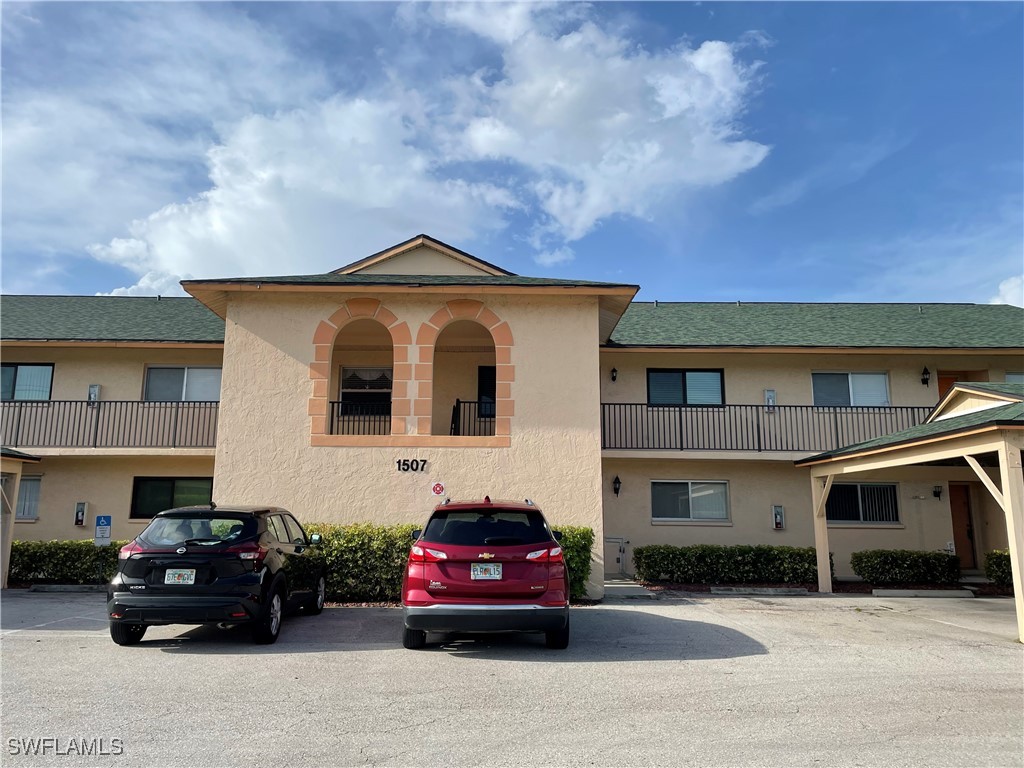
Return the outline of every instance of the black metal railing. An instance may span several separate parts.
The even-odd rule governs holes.
[[[328,426],[330,434],[343,435],[391,435],[391,403],[355,403],[340,401],[331,401],[330,406],[330,418]]]
[[[931,410],[927,407],[898,407],[842,406],[836,407],[740,405],[708,406],[655,406],[642,403],[602,403],[602,448],[613,449],[818,452],[832,450],[921,424]]]
[[[29,448],[56,447],[81,448],[208,448],[216,445],[219,402],[212,401],[174,402],[154,401],[10,401],[0,403],[0,437],[4,446]]]
[[[493,436],[495,432],[495,412],[496,404],[492,401],[465,401],[457,400],[453,406],[450,434],[454,436]]]

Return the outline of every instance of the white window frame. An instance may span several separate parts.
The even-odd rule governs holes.
[[[851,481],[849,482],[837,482],[833,484],[832,489],[842,486],[853,486],[858,488],[858,508],[859,520],[833,520],[828,518],[827,505],[824,511],[827,527],[855,527],[860,528],[871,527],[902,528],[906,526],[903,521],[900,501],[901,497],[901,490],[899,482],[879,481]],[[861,494],[859,489],[864,486],[890,486],[894,489],[896,521],[872,521],[863,519],[863,504]]]
[[[846,375],[850,400],[850,404],[843,406],[837,406],[819,405],[815,402],[813,407],[820,407],[824,408],[833,407],[892,407],[891,389],[889,371],[862,371],[840,370],[813,370],[811,373],[812,403],[814,399],[814,383],[813,376],[816,374],[827,374]],[[885,376],[886,396],[886,403],[881,405],[873,405],[865,406],[854,403],[853,381],[852,378],[855,375],[866,375]]]
[[[670,479],[650,479],[650,496],[651,501],[650,520],[652,525],[685,525],[732,526],[731,509],[731,492],[730,481],[722,479],[709,479],[689,478],[685,479],[674,478]],[[656,517],[653,502],[653,489],[655,484],[687,484],[702,484],[719,484],[725,487],[725,497],[726,516],[722,518],[706,518]]]
[[[184,371],[182,383],[182,388],[179,400],[166,402],[220,402],[220,389],[218,389],[218,398],[214,401],[188,401],[183,399],[188,385],[188,376],[189,370],[218,370],[223,373],[223,366],[200,366],[178,365],[147,365],[143,387],[143,398],[145,399],[148,388],[148,379],[150,370],[158,369],[165,370],[169,369],[178,370],[180,369]],[[164,402],[162,401],[152,401],[144,400],[147,402]]]
[[[39,500],[38,495],[31,510],[32,514],[25,514],[22,502],[22,495],[26,481],[38,482],[39,494],[41,494],[42,475],[22,475],[20,479],[18,497],[15,503],[15,521],[26,522],[35,521],[39,519]]]

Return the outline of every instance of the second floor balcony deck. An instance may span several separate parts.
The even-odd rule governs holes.
[[[7,401],[0,404],[0,438],[5,446],[17,448],[213,448],[216,444],[219,402],[206,401]]]
[[[602,448],[608,450],[731,451],[817,453],[872,439],[922,423],[932,409],[928,407],[718,405],[712,406],[669,406],[640,403],[602,403]]]

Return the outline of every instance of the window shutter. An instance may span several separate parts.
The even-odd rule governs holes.
[[[852,405],[863,406],[889,406],[887,379],[887,375],[883,373],[851,373],[850,378],[850,383],[852,394]]]
[[[683,405],[683,371],[648,371],[648,401],[650,405]]]

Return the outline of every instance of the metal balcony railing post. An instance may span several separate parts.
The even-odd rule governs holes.
[[[177,447],[177,430],[179,417],[179,413],[181,402],[176,400],[174,403],[174,410],[172,424],[172,447]]]
[[[91,443],[91,447],[96,448],[98,444],[98,435],[100,419],[101,416],[102,402],[96,401],[92,410],[94,423],[93,426],[93,431]]]

